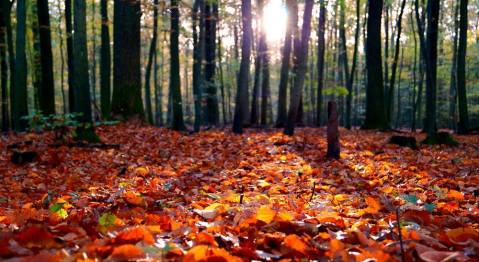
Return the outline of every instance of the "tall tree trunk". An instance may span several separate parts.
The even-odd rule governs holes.
[[[261,51],[261,72],[262,76],[261,81],[262,79],[261,90],[261,125],[264,127],[268,125],[268,103],[270,92],[270,74],[269,63],[270,59],[269,55],[265,29],[263,23],[261,23],[260,36],[260,45],[263,45],[260,47]],[[264,3],[262,3],[260,8],[261,16],[261,20],[264,21]],[[259,0],[262,2],[264,0]]]
[[[97,79],[96,71],[97,55],[96,32],[96,1],[92,1],[91,4],[91,11],[92,15],[91,20],[92,43],[91,52],[91,57],[92,57],[90,74],[91,80],[91,91],[93,108],[98,109],[97,103],[96,99],[97,99],[96,87]],[[97,112],[97,110],[93,111],[94,115],[96,115],[101,112]]]
[[[294,75],[294,85],[291,94],[292,98],[290,108],[288,113],[288,117],[284,131],[285,135],[294,135],[294,130],[296,123],[301,101],[303,87],[307,68],[308,54],[309,41],[311,30],[311,22],[312,12],[314,1],[312,0],[306,0],[303,18],[303,24],[302,28],[300,44],[300,48],[295,49],[297,59],[295,68],[297,69]]]
[[[221,28],[217,27],[217,32],[218,50],[217,54],[218,58],[218,70],[220,82],[221,102],[222,108],[223,124],[226,125],[227,123],[227,118],[228,114],[227,111],[226,102],[225,85],[223,68],[222,53],[223,52],[222,47],[223,49],[222,42],[222,37],[220,34],[220,29]]]
[[[60,87],[62,98],[63,112],[65,115],[68,111],[67,106],[67,98],[65,92],[64,77],[65,65],[64,50],[63,46],[64,46],[63,38],[62,25],[61,20],[62,22],[61,9],[61,1],[57,0],[57,5],[58,11],[60,14],[57,21],[58,23],[57,30],[59,38],[60,44],[60,60],[61,64],[60,69]]]
[[[457,131],[457,124],[456,111],[457,103],[456,105],[457,99],[457,58],[459,31],[459,11],[460,3],[455,3],[454,24],[454,34],[452,48],[453,46],[452,55],[450,80],[449,101],[449,110],[450,128]]]
[[[354,78],[356,69],[358,52],[359,41],[360,29],[360,0],[356,0],[356,24],[355,39],[354,50],[353,54],[351,72],[349,73],[349,77],[347,80],[347,86],[348,92],[346,108],[346,128],[350,129],[351,127],[351,116],[352,108],[353,94],[353,90]]]
[[[7,16],[9,16],[9,7],[6,5],[9,5],[8,1],[4,0],[0,0],[0,15],[1,13],[0,22],[0,64],[1,68],[0,72],[1,96],[2,122],[2,131],[8,131],[10,127],[9,111],[8,85],[7,45],[6,28],[6,24]]]
[[[412,95],[412,99],[411,103],[412,105],[411,126],[411,131],[415,133],[416,123],[417,107],[416,98],[417,94],[416,89],[418,85],[417,80],[418,57],[417,54],[418,45],[417,43],[416,30],[414,24],[413,12],[411,12],[410,15],[410,24],[414,42],[414,54],[413,69],[412,74],[413,72],[413,77],[412,82],[413,80]]]
[[[157,40],[158,18],[158,0],[153,0],[153,35],[151,40],[148,60],[145,75],[144,89],[145,95],[145,102],[147,121],[151,124],[153,124],[153,116],[151,100],[152,99],[151,95],[150,86],[151,74],[153,61],[156,53]]]
[[[203,58],[204,36],[204,31],[201,20],[204,14],[202,13],[204,2],[203,4],[203,0],[195,0],[193,8],[192,18],[193,34],[193,88],[195,118],[194,127],[194,131],[197,132],[201,129],[202,116],[201,109],[202,92],[201,92],[203,80],[202,79],[202,62]],[[200,31],[198,35],[198,22],[200,22]]]
[[[403,70],[404,62],[404,48],[402,48],[401,55],[400,65],[399,70],[399,74],[397,75],[398,79],[397,94],[397,103],[396,122],[396,128],[399,128],[401,123],[401,89],[400,91],[401,86],[401,82],[402,78],[401,78]]]
[[[37,15],[37,5],[36,1],[32,1],[30,6],[31,6],[29,17],[28,21],[32,21],[30,25],[32,33],[32,52],[31,71],[33,90],[34,110],[39,113],[39,92],[41,88],[41,61],[40,48],[39,29]]]
[[[261,80],[261,66],[262,62],[261,49],[263,40],[260,36],[260,30],[261,26],[256,26],[255,31],[252,42],[253,42],[253,46],[256,42],[255,66],[254,64],[254,77],[252,95],[251,108],[250,125],[255,127],[258,123],[259,117],[259,112],[258,105],[259,95]],[[258,25],[260,21],[259,14],[256,19]],[[261,4],[263,1],[259,0],[257,4]]]
[[[114,0],[114,66],[112,107],[111,111],[114,116],[120,117],[126,119],[136,117],[143,119],[144,115],[141,94],[141,73],[140,58],[141,54],[140,21],[141,14],[140,1],[134,0]]]
[[[204,68],[205,90],[206,95],[205,116],[205,122],[207,125],[214,126],[219,123],[219,113],[217,93],[217,86],[215,82],[216,52],[216,28],[217,20],[216,20],[218,9],[218,3],[215,1],[205,1],[205,57],[206,63]]]
[[[466,64],[467,42],[468,18],[468,0],[461,0],[460,3],[460,31],[458,51],[457,68],[457,84],[458,98],[459,114],[458,133],[463,134],[468,133],[469,125],[468,107],[467,103],[466,84]]]
[[[65,0],[65,22],[66,30],[67,52],[68,77],[68,86],[69,84],[68,94],[69,108],[72,113],[75,106],[74,105],[74,100],[73,79],[74,75],[73,70],[73,40],[72,38],[73,34],[72,11],[72,0]]]
[[[15,87],[11,90],[12,94],[12,121],[13,129],[18,130],[23,130],[26,128],[26,124],[22,117],[28,115],[27,98],[27,75],[26,46],[26,15],[27,5],[26,0],[17,0],[17,18],[16,47],[15,78]]]
[[[94,134],[92,120],[92,112],[90,98],[90,87],[89,83],[88,60],[87,40],[86,3],[84,0],[74,0],[74,24],[73,45],[75,52],[73,59],[74,65],[74,78],[73,85],[75,105],[74,112],[82,114],[80,120],[87,125],[81,128],[78,136],[82,139],[93,142],[98,141],[98,137]]]
[[[276,123],[276,127],[284,127],[287,117],[287,101],[288,85],[290,66],[292,47],[292,36],[294,28],[297,26],[297,16],[298,18],[297,2],[293,0],[286,0],[287,8],[289,13],[286,31],[284,41],[284,45],[282,49],[282,56],[280,76],[279,90],[278,99],[278,113]]]
[[[244,121],[248,114],[248,110],[244,108],[248,108],[248,97],[249,75],[249,71],[251,51],[252,29],[251,4],[251,0],[242,0],[242,4],[241,6],[243,27],[242,50],[240,69],[237,79],[237,90],[235,110],[233,125],[233,132],[236,134],[242,134],[243,130],[243,125]]]
[[[349,81],[350,75],[349,69],[347,49],[345,24],[346,22],[345,13],[346,11],[345,0],[340,0],[339,3],[340,8],[339,17],[340,15],[339,22],[339,33],[340,37],[339,46],[339,63],[341,64],[342,72],[341,76],[342,80],[341,79],[342,86],[346,86],[348,90],[348,95],[346,96],[352,95],[352,86],[350,91]],[[344,126],[344,120],[350,123],[350,116],[345,117],[345,113],[344,106],[344,98],[342,95],[340,98],[341,121]]]
[[[316,124],[318,127],[322,125],[322,107],[323,97],[322,93],[324,84],[324,69],[325,67],[324,63],[325,57],[325,33],[326,11],[326,5],[324,0],[320,0],[320,10],[318,28],[318,55],[317,68],[318,72],[317,79],[318,77],[317,103]]]
[[[385,113],[384,94],[381,51],[381,17],[383,2],[383,0],[369,0],[368,9],[369,15],[367,25],[366,56],[367,77],[366,98],[366,118],[363,128],[370,129],[387,129],[388,126]]]
[[[437,96],[437,57],[438,27],[440,7],[440,0],[436,0],[434,1],[428,1],[427,6],[427,28],[426,51],[426,113],[425,130],[428,135],[428,141],[433,143],[437,130],[436,120],[437,114],[436,110]]]
[[[179,54],[179,37],[180,29],[179,25],[180,21],[179,2],[178,0],[171,0],[171,4],[170,8],[171,12],[171,18],[170,41],[170,81],[169,85],[170,93],[172,101],[172,121],[171,126],[173,130],[184,130],[186,129],[183,118],[183,109],[181,91],[180,73]]]
[[[100,95],[101,109],[102,115],[104,119],[108,119],[110,117],[111,101],[111,55],[110,40],[109,27],[110,21],[108,15],[108,0],[101,0],[101,19],[102,23],[101,28],[101,38],[100,61]]]
[[[41,88],[38,93],[39,97],[39,106],[42,113],[46,115],[55,114],[55,98],[54,85],[53,62],[51,35],[51,31],[49,13],[48,0],[37,0],[38,21],[39,25],[40,39],[41,67],[42,73],[42,79]]]
[[[394,91],[398,62],[400,51],[400,42],[402,26],[402,18],[407,0],[403,0],[402,2],[400,11],[397,19],[396,26],[397,31],[396,35],[395,46],[395,51],[393,59],[393,62],[391,70],[391,76],[388,88],[387,104],[387,108],[386,115],[389,124],[392,125],[392,114]]]
[[[418,112],[418,119],[424,124],[422,117],[422,102],[423,94],[424,76],[426,69],[427,55],[426,48],[425,31],[424,26],[425,28],[424,1],[421,3],[423,10],[422,16],[419,11],[419,0],[415,0],[415,12],[417,28],[417,32],[419,36],[420,50],[419,76],[418,91],[417,103],[416,107]],[[414,122],[413,131],[416,126]]]
[[[383,79],[384,83],[384,92],[386,92],[388,88],[389,70],[389,51],[390,43],[389,45],[390,34],[389,29],[390,29],[389,25],[390,15],[391,6],[392,2],[386,1],[385,4],[383,0],[384,15],[385,13],[384,22],[384,30],[385,34],[384,39],[385,43],[384,44],[384,72],[383,70],[384,75]]]

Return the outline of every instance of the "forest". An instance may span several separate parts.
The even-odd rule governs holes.
[[[479,0],[78,0],[0,0],[0,261],[422,261],[479,261]]]

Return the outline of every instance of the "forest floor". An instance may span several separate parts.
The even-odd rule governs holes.
[[[400,261],[403,255],[407,260],[442,261],[479,260],[479,136],[457,136],[459,147],[435,146],[422,146],[417,150],[386,144],[393,133],[341,129],[341,161],[329,160],[324,157],[326,153],[325,129],[300,128],[292,138],[282,135],[279,130],[249,130],[243,135],[234,135],[228,130],[213,130],[187,135],[159,128],[122,124],[97,128],[97,132],[104,143],[121,145],[117,148],[55,147],[52,133],[3,136],[0,143],[0,259],[40,261],[106,259],[111,261],[138,260],[232,261],[298,259],[349,261]],[[7,146],[23,141],[33,141],[21,146],[40,153],[32,163],[17,165],[11,162],[12,149]],[[399,214],[399,235],[397,210]]]

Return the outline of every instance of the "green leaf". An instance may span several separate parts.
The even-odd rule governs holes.
[[[418,199],[416,195],[403,195],[402,198],[408,202],[415,204],[417,204]]]
[[[68,217],[68,214],[66,210],[62,208],[63,209],[57,210],[59,211],[55,213],[57,214],[61,217],[64,218]]]
[[[50,207],[50,212],[55,213],[59,212],[59,211],[64,208],[63,207],[65,204],[65,202],[60,202],[56,203],[51,206]]]
[[[426,203],[424,206],[425,209],[430,213],[432,213],[437,206],[435,204],[431,203]]]
[[[99,220],[99,224],[102,226],[108,227],[113,226],[117,218],[116,216],[110,213],[104,213],[100,216]]]

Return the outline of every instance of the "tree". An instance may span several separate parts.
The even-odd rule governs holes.
[[[40,89],[38,93],[39,107],[42,113],[46,115],[55,114],[55,99],[54,84],[53,61],[51,34],[48,0],[37,0],[37,6],[40,42],[41,76],[41,82]]]
[[[80,121],[85,125],[78,129],[78,134],[80,139],[92,142],[96,142],[100,139],[94,134],[92,119],[92,114],[90,98],[90,91],[88,65],[87,35],[86,32],[87,28],[86,21],[86,2],[83,0],[74,0],[74,24],[73,45],[75,52],[73,59],[74,67],[73,73],[74,73],[73,81],[74,101],[74,113],[81,113]]]
[[[153,117],[151,99],[150,82],[153,60],[156,54],[157,41],[158,29],[158,0],[153,0],[153,34],[150,46],[148,61],[146,69],[145,78],[144,88],[145,94],[145,102],[147,119],[150,124],[153,124]]]
[[[359,39],[360,31],[360,0],[356,0],[356,19],[355,40],[351,70],[348,76],[347,83],[348,94],[347,98],[346,111],[346,128],[351,129],[351,114],[352,110],[353,90],[354,78],[356,71],[357,60],[358,54]]]
[[[206,104],[204,110],[204,116],[205,124],[210,125],[217,125],[219,122],[219,111],[217,93],[217,86],[215,82],[216,52],[216,29],[217,23],[216,19],[218,11],[218,1],[208,0],[204,2],[204,8],[205,12],[204,15],[205,39],[204,37],[205,45],[205,49],[204,84],[205,88]]]
[[[180,76],[179,51],[179,21],[180,17],[179,8],[179,0],[171,0],[171,5],[170,9],[171,11],[170,48],[170,84],[169,82],[170,95],[172,99],[172,121],[171,126],[173,130],[185,130],[186,128],[184,124],[183,116],[181,90]]]
[[[108,16],[108,0],[101,0],[101,19],[102,23],[101,30],[101,38],[100,61],[100,93],[101,111],[103,118],[109,118],[110,114],[111,102],[111,56],[110,45],[109,24],[110,22]]]
[[[437,129],[436,120],[437,114],[436,110],[437,88],[437,54],[438,28],[440,5],[440,0],[427,1],[427,22],[426,45],[426,111],[425,130],[428,136],[425,142],[433,144],[436,143],[436,135]]]
[[[193,8],[192,16],[193,48],[193,83],[194,109],[195,114],[194,129],[195,133],[199,131],[201,127],[201,121],[202,117],[201,110],[201,101],[202,93],[201,89],[203,80],[202,79],[202,65],[204,42],[204,29],[202,25],[204,21],[202,10],[204,5],[203,0],[195,0]],[[198,22],[200,22],[200,30],[198,35]]]
[[[468,107],[467,103],[466,84],[466,64],[467,42],[468,18],[468,0],[460,0],[460,20],[459,25],[460,29],[457,63],[457,82],[458,100],[459,114],[458,133],[464,134],[468,133],[469,125]]]
[[[13,129],[18,130],[24,130],[26,127],[26,123],[21,118],[28,115],[27,98],[27,75],[26,46],[26,15],[27,5],[26,0],[17,0],[17,23],[16,42],[15,75],[15,87],[11,90],[12,94],[12,122]]]
[[[113,92],[111,113],[116,117],[120,117],[124,119],[137,118],[143,119],[144,115],[141,94],[141,67],[140,62],[141,50],[140,25],[141,9],[139,0],[114,0],[114,61]]]
[[[0,56],[0,64],[1,68],[0,73],[1,100],[2,118],[2,131],[7,131],[10,127],[10,122],[8,106],[9,105],[8,92],[8,83],[7,48],[7,21],[10,14],[10,5],[9,1],[5,0],[0,0]]]
[[[383,5],[383,0],[369,0],[368,5],[368,13],[369,15],[367,23],[366,56],[367,79],[366,94],[366,119],[363,128],[368,129],[387,129],[388,126],[385,113],[384,92],[382,69],[381,46],[381,17]]]
[[[301,101],[302,93],[307,67],[308,53],[309,41],[311,30],[311,22],[312,12],[314,1],[312,0],[306,0],[303,18],[302,32],[301,33],[300,48],[295,48],[296,64],[295,66],[294,83],[291,94],[291,103],[286,124],[284,131],[285,135],[294,135],[294,130],[300,106]]]
[[[320,0],[320,10],[318,28],[318,51],[317,72],[318,70],[317,78],[318,80],[317,101],[316,125],[319,127],[322,123],[322,102],[323,98],[322,94],[324,83],[324,72],[325,64],[324,66],[325,54],[325,33],[326,11],[326,6],[324,0]]]
[[[393,62],[391,70],[392,71],[390,80],[388,88],[386,117],[388,120],[388,122],[391,126],[392,118],[393,98],[394,94],[394,90],[396,78],[396,74],[398,63],[399,56],[400,52],[400,42],[402,26],[402,18],[407,0],[403,0],[402,2],[400,11],[397,19],[396,26],[396,30],[397,30],[396,34],[395,51],[393,59]]]
[[[251,0],[242,0],[241,10],[243,27],[242,50],[240,69],[237,79],[237,89],[235,111],[233,125],[233,132],[236,134],[241,134],[243,131],[243,126],[244,118],[247,117],[247,109],[245,110],[248,106],[248,97],[249,75],[249,71],[251,51],[252,30],[251,7]]]
[[[68,76],[68,81],[69,87],[68,94],[69,108],[71,112],[74,110],[74,100],[73,79],[74,75],[73,70],[73,33],[72,10],[72,0],[65,0],[65,22],[66,30],[67,50],[67,54]]]

